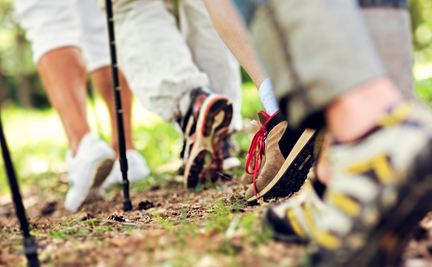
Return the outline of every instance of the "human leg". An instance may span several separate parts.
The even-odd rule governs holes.
[[[261,35],[258,37],[253,36],[257,47],[260,51],[267,68],[268,72],[273,74],[272,80],[277,93],[277,87],[284,88],[292,88],[293,81],[297,74],[296,72],[286,66],[287,65],[280,64],[284,58],[292,56],[281,50],[277,45],[270,47],[265,43],[279,34],[279,29],[272,31],[267,31],[265,35]],[[267,192],[268,185],[273,186],[273,181],[282,181],[289,176],[289,169],[285,167],[278,172],[275,177],[272,175],[258,184],[265,184],[261,185],[259,191]],[[265,24],[255,23],[257,24],[252,25],[252,33],[254,30],[253,28],[266,27]],[[254,188],[249,188],[248,192],[251,200],[253,200],[253,194]],[[307,43],[303,42],[302,44],[297,43],[300,49],[308,47]],[[265,16],[265,11],[258,12],[260,16]],[[277,74],[284,73],[285,70],[289,75],[282,76]],[[291,126],[295,124],[295,121],[290,121]],[[249,19],[246,23],[251,24],[253,23]],[[265,23],[272,24],[271,19]],[[299,111],[299,109],[295,109],[295,113]],[[246,3],[244,0],[243,3],[249,4],[254,2]],[[311,62],[309,59],[304,62]],[[319,99],[324,99],[320,95]],[[303,167],[303,163],[298,165]],[[310,28],[314,27],[311,23]],[[306,106],[302,105],[300,106],[303,108]],[[292,16],[293,20],[296,16]],[[298,85],[294,85],[297,89]],[[309,156],[313,156],[311,152]],[[307,65],[305,69],[309,68]],[[296,35],[294,36],[298,37],[300,36]],[[314,85],[314,82],[310,83]],[[260,194],[256,195],[260,197]],[[247,14],[245,17],[248,18]]]
[[[338,23],[331,27],[344,41],[339,40],[326,33],[324,44],[334,43],[332,48],[339,53],[339,59],[352,59],[351,53],[344,55],[350,49],[358,50],[355,54],[369,54],[369,59],[363,57],[363,62],[354,60],[352,66],[344,64],[344,71],[336,64],[324,64],[319,68],[325,72],[325,65],[334,69],[343,82],[361,80],[358,84],[352,83],[348,91],[341,91],[335,95],[333,100],[321,108],[327,124],[331,126],[330,120],[338,125],[329,127],[339,143],[332,145],[329,153],[332,165],[330,183],[324,197],[324,201],[329,210],[320,215],[313,211],[311,220],[318,249],[312,256],[308,266],[384,266],[396,265],[409,230],[430,210],[429,199],[431,187],[424,187],[431,172],[426,162],[430,160],[431,120],[430,112],[414,104],[397,104],[403,97],[391,81],[379,72],[381,67],[370,58],[375,57],[367,36],[362,29],[348,31],[357,34],[356,44],[347,44],[348,28],[355,26],[355,9],[346,7],[346,11],[322,20],[317,18],[315,12],[308,12],[320,26],[318,34],[326,32],[325,24],[338,17],[351,13],[344,23]],[[288,72],[299,87],[281,98],[293,105],[296,97],[313,111],[317,99],[305,91],[311,90],[310,79],[325,85],[328,77],[310,73],[299,60],[305,60],[295,40],[298,37],[307,37],[307,27],[298,20],[295,22],[273,13],[267,22],[282,31],[283,41],[279,46],[286,56],[287,66],[294,68]],[[360,121],[362,126],[354,130],[355,134],[347,130],[351,124],[344,120],[336,122],[341,112],[346,112],[355,121],[355,110],[361,110],[358,103],[348,108],[348,103],[354,99],[359,101],[366,99],[370,109],[375,110],[374,114],[368,114]],[[313,8],[319,9],[321,13],[335,12],[348,2],[325,1],[315,1]],[[295,2],[273,1],[265,12],[271,13],[290,9],[281,7]],[[331,58],[323,46],[320,60],[312,52],[314,47],[309,47],[308,54],[316,60],[315,64],[320,65],[319,61]],[[318,117],[310,111],[309,115],[303,116],[302,123],[316,122]],[[369,73],[364,80],[366,72],[358,73],[368,65],[370,70],[376,71],[376,76]],[[350,68],[359,76],[344,76]],[[300,6],[298,2],[296,7],[306,8],[308,3],[304,0]],[[321,4],[331,4],[333,10],[325,9]],[[344,50],[337,49],[336,43],[345,45]],[[342,135],[341,127],[343,123],[347,127]],[[272,9],[274,3],[278,3],[278,9]],[[386,97],[385,102],[374,98]],[[292,111],[292,107],[286,107],[288,111]],[[295,114],[288,113],[291,119]],[[341,103],[346,106],[342,110]],[[278,19],[284,22],[278,24]],[[321,217],[317,220],[314,215]],[[304,31],[301,35],[298,31]]]
[[[109,53],[108,34],[106,28],[106,18],[102,10],[98,7],[94,1],[80,0],[76,0],[76,9],[79,16],[79,21],[82,33],[83,53],[94,84],[106,105],[110,116],[111,126],[111,145],[116,154],[119,155],[118,140],[117,116],[113,89],[111,68],[109,66],[111,62]],[[126,156],[128,160],[128,178],[130,182],[135,182],[144,179],[150,172],[145,159],[134,148],[132,138],[131,113],[132,105],[132,94],[126,79],[120,70],[119,75],[121,89],[122,111]],[[114,184],[122,182],[122,176],[119,165],[117,160],[109,176],[102,186],[103,190],[107,189]]]
[[[255,202],[257,197],[266,195],[285,196],[290,193],[297,190],[304,180],[309,169],[310,165],[313,160],[308,144],[312,141],[309,132],[302,137],[303,131],[293,131],[287,127],[287,121],[276,114],[279,109],[274,96],[271,83],[264,72],[251,44],[244,24],[236,14],[237,13],[230,1],[221,0],[223,1],[207,1],[205,2],[215,27],[218,31],[221,37],[245,69],[250,75],[259,90],[260,97],[267,112],[261,112],[258,114],[260,119],[262,130],[262,134],[265,134],[267,139],[267,146],[272,149],[264,149],[269,152],[266,157],[267,161],[260,164],[255,164],[249,158],[246,172],[241,179],[244,186],[253,182],[255,186],[250,186],[246,195],[249,202]],[[292,186],[284,188],[279,186],[288,176],[277,175],[279,170],[287,159],[286,168],[290,168],[293,165],[301,166],[300,170],[290,169],[290,175],[294,179],[287,179]],[[252,154],[258,154],[255,158],[262,157],[260,149],[251,145],[248,157],[253,158]],[[303,158],[304,162],[298,163],[289,158],[297,155],[302,154],[299,158]],[[279,146],[282,144],[288,144],[286,149],[282,151]],[[294,149],[296,142],[301,146]],[[262,167],[263,171],[259,171]]]
[[[116,31],[118,35],[119,63],[127,78],[135,95],[143,104],[147,108],[157,113],[168,122],[179,123],[187,142],[185,153],[185,185],[194,186],[200,179],[201,175],[207,167],[204,160],[205,153],[215,154],[220,153],[220,145],[218,140],[222,139],[226,135],[227,127],[226,122],[231,120],[230,102],[227,98],[197,88],[209,87],[208,76],[199,70],[193,61],[191,53],[179,31],[172,16],[166,9],[162,1],[137,1],[130,4],[125,12],[118,12],[118,19],[116,25]],[[142,47],[138,50],[134,47]]]
[[[136,182],[142,180],[150,174],[150,170],[144,157],[134,149],[132,138],[131,117],[132,95],[124,75],[120,72],[119,78],[120,76],[121,91],[124,128],[126,151],[126,155],[128,162],[128,178],[130,182]],[[92,72],[92,78],[99,92],[106,104],[110,115],[112,130],[111,145],[118,156],[118,138],[115,103],[113,91],[111,68],[109,67],[102,67]],[[120,169],[119,161],[117,159],[110,174],[102,186],[102,194],[113,185],[122,181],[122,175]]]
[[[198,0],[183,0],[179,2],[180,24],[181,32],[190,50],[194,62],[199,69],[207,74],[209,78],[211,91],[227,96],[231,101],[233,105],[233,114],[227,138],[222,140],[222,150],[221,159],[214,158],[212,162],[218,162],[223,160],[223,169],[234,168],[240,166],[240,160],[233,155],[235,144],[233,133],[243,130],[243,122],[241,112],[242,99],[241,94],[241,79],[239,66],[236,60],[221,39],[213,26],[207,11],[203,2]]]
[[[268,78],[265,72],[262,68],[257,56],[248,36],[246,27],[239,17],[234,7],[230,1],[214,1],[206,0],[204,1],[214,26],[225,43],[239,62],[250,76],[257,88],[259,88],[264,80]]]
[[[233,116],[230,128],[230,132],[239,131],[242,129],[241,103],[241,77],[238,63],[221,39],[213,25],[205,6],[203,2],[198,0],[182,0],[180,3],[180,23],[182,33],[191,52],[194,61],[198,68],[209,76],[210,83],[210,87],[214,92],[225,95],[233,102]]]
[[[401,91],[403,97],[407,99],[413,98],[415,94],[412,73],[412,56],[411,33],[409,13],[407,8],[408,4],[406,0],[372,1],[366,1],[358,0],[359,4],[362,9],[362,14],[367,24],[380,56],[388,73],[389,77]],[[329,178],[327,163],[325,159],[325,149],[321,154],[322,160],[318,160],[316,168],[317,177],[322,183],[327,183]]]
[[[76,12],[79,16],[79,22],[82,39],[83,55],[87,64],[87,68],[91,75],[92,80],[97,90],[104,100],[109,112],[112,128],[111,146],[118,155],[118,140],[117,135],[115,103],[113,91],[111,70],[109,66],[111,62],[109,53],[108,34],[106,27],[106,19],[102,10],[98,7],[94,1],[80,0],[76,0],[75,5]],[[131,114],[132,94],[124,76],[120,71],[120,77],[122,102],[126,149],[133,149],[131,123]]]
[[[106,66],[93,71],[91,75],[97,89],[102,98],[103,98],[109,112],[112,129],[111,145],[114,150],[118,155],[118,143],[117,130],[116,113],[114,96],[113,91],[111,69],[109,66]],[[130,150],[134,148],[132,140],[131,117],[132,97],[132,93],[129,88],[126,80],[123,74],[120,73],[121,94],[122,100],[123,116],[125,139],[126,150]]]
[[[43,5],[39,1],[31,0],[19,0],[15,2],[15,9],[20,21],[21,26],[27,30],[26,36],[32,44],[33,56],[33,60],[37,64],[45,89],[52,104],[59,114],[63,124],[72,152],[76,153],[80,141],[84,135],[90,131],[86,118],[85,109],[85,88],[87,76],[80,49],[80,35],[78,22],[72,10],[74,2],[73,0],[58,2],[52,1]],[[70,63],[72,70],[67,72]],[[73,114],[68,111],[77,110]]]
[[[59,114],[69,141],[72,152],[76,153],[82,137],[90,131],[86,116],[85,104],[87,75],[84,63],[82,59],[80,50],[75,47],[63,47],[51,51],[43,55],[38,64],[39,73],[43,84],[51,103]],[[69,112],[72,110],[76,112]]]
[[[409,13],[407,8],[408,4],[406,0],[372,1],[366,1],[358,0],[359,4],[362,9],[362,14],[367,24],[380,56],[388,73],[389,77],[401,91],[403,97],[407,99],[413,98],[415,94],[414,89],[414,85],[412,75],[412,56],[411,33]],[[329,175],[328,175],[325,157],[325,149],[321,154],[322,160],[317,161],[316,171],[318,178],[324,183],[328,182]]]
[[[189,94],[193,89],[201,87],[208,87],[209,83],[207,75],[199,70],[193,62],[191,54],[176,26],[176,22],[166,9],[162,1],[135,1],[129,5],[129,9],[124,12],[117,12],[116,30],[118,43],[118,53],[119,63],[135,96],[147,108],[155,112],[168,122],[176,122],[178,118],[184,116],[187,112],[190,102]],[[142,49],[131,49],[136,47],[142,47]]]
[[[81,52],[80,34],[78,22],[74,9],[74,1],[53,1],[41,3],[40,1],[15,1],[15,7],[22,25],[27,31],[27,38],[32,42],[33,58],[37,64],[44,87],[53,106],[59,114],[69,141],[71,149],[67,152],[66,157],[68,176],[70,187],[65,199],[65,207],[71,211],[76,211],[85,201],[90,199],[108,175],[112,167],[114,157],[114,153],[110,147],[91,133],[86,119],[85,102],[87,75]]]
[[[409,16],[406,8],[407,4],[406,1],[393,0],[381,2],[377,5],[374,1],[365,4],[364,1],[359,1],[364,16],[375,44],[391,79],[401,91],[404,98],[412,98],[414,94],[411,67],[411,42],[409,24]],[[318,202],[323,202],[319,198],[307,197],[296,197],[280,205],[272,207],[266,216],[267,224],[276,226],[278,229],[275,234],[281,239],[292,239],[306,233],[306,236],[311,236],[312,232],[305,218],[307,212],[307,208],[292,208],[301,202],[303,207],[312,206],[316,206]],[[312,183],[317,190],[320,197],[324,196],[325,189],[330,180],[331,174],[330,164],[327,153],[332,141],[332,137],[327,134],[324,143],[324,148],[319,148],[320,152],[315,171],[317,177],[312,178]],[[292,218],[298,222],[300,231],[294,232],[289,219],[283,215],[289,212],[296,214]],[[370,98],[378,97],[381,92],[369,91],[369,96],[355,96],[350,99],[356,101],[363,97],[368,99],[362,102],[369,102]],[[355,122],[356,126],[354,128],[346,127],[352,130],[359,126],[364,119],[363,115],[354,120],[350,116],[350,120]],[[386,99],[395,97],[387,92],[379,98]],[[312,196],[316,194],[314,190],[303,190]],[[389,84],[388,80],[378,82],[378,83]],[[361,110],[365,105],[363,105],[356,110]],[[369,107],[365,114],[370,111]],[[380,114],[377,111],[373,114]],[[301,194],[306,195],[303,191]]]
[[[250,40],[246,27],[238,15],[232,3],[228,0],[214,1],[208,0],[204,1],[214,26],[217,31],[224,42],[244,69],[247,72],[258,89],[261,100],[267,113],[271,116],[279,110],[276,100],[272,91],[272,86],[270,80],[263,69]]]

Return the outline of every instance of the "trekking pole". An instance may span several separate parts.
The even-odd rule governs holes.
[[[128,165],[126,155],[125,142],[122,109],[119,78],[117,61],[116,48],[114,29],[114,21],[112,7],[112,0],[105,0],[106,6],[107,22],[108,26],[109,40],[111,59],[111,64],[116,108],[116,113],[117,123],[120,163],[121,170],[123,179],[122,183],[124,196],[123,209],[124,211],[128,211],[132,210],[132,205],[129,194],[129,183],[127,175]]]
[[[11,158],[4,134],[1,119],[0,117],[0,140],[4,162],[11,191],[13,200],[15,207],[16,214],[19,220],[23,234],[23,242],[24,248],[19,254],[25,254],[28,260],[28,266],[33,267],[39,267],[40,265],[37,254],[38,245],[30,234],[29,227],[19,188],[19,187]]]

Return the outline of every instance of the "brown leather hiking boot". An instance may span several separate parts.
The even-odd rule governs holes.
[[[290,129],[287,122],[279,112],[270,117],[267,113],[261,111],[257,114],[261,123],[260,129],[255,136],[252,142],[248,157],[248,161],[246,165],[246,172],[255,176],[253,180],[253,185],[249,187],[246,193],[246,199],[249,204],[256,204],[258,197],[285,197],[299,190],[306,178],[308,173],[314,162],[313,147],[313,143],[316,131],[313,129],[307,129],[299,131]],[[261,157],[265,154],[265,163]]]
[[[254,175],[248,174],[249,173],[244,173],[242,176],[241,181],[241,185],[244,190],[247,190],[253,183],[253,181]]]
[[[241,180],[241,185],[244,190],[246,190],[252,185],[253,185],[254,178],[254,174],[249,174],[247,171],[242,175]],[[262,164],[266,163],[265,162],[265,155],[262,155]],[[259,175],[259,172],[258,173]]]
[[[266,122],[270,116],[263,111],[258,112],[258,117],[259,123],[255,121],[251,123],[260,127],[260,130],[255,134],[248,153],[247,162],[245,168],[245,172],[242,176],[241,180],[241,184],[244,190],[247,190],[254,182],[254,178],[258,177],[260,166],[255,167],[256,163],[261,165],[265,163],[265,155],[264,144],[266,136],[266,132],[263,126]],[[257,172],[257,175],[254,173]],[[260,145],[256,144],[260,143]]]

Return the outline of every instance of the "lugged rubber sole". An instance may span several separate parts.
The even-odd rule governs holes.
[[[217,126],[213,135],[212,144],[213,142],[213,153],[211,156],[211,161],[209,166],[210,178],[212,183],[216,181],[223,172],[224,168],[224,162],[222,150],[222,143],[228,133],[229,127],[232,117],[233,107],[232,109],[232,104],[227,104],[222,111],[225,116],[224,122]],[[206,172],[203,172],[200,177],[200,183],[205,183],[207,180]]]
[[[394,189],[397,195],[397,199],[392,208],[380,213],[380,218],[377,224],[377,228],[368,234],[368,238],[363,245],[363,247],[349,256],[342,262],[335,261],[328,263],[323,263],[316,266],[322,267],[379,267],[383,266],[388,267],[399,267],[401,263],[401,257],[406,245],[410,239],[412,231],[418,224],[432,209],[432,165],[429,163],[432,158],[432,142],[430,142],[423,151],[414,160],[407,174],[407,182]],[[377,206],[383,206],[381,199],[382,193],[373,204]],[[354,229],[359,228],[362,223],[360,218],[354,222]],[[358,231],[364,235],[364,231]]]
[[[285,197],[299,190],[306,179],[310,169],[315,161],[314,154],[314,142],[317,131],[313,129],[306,129],[301,136],[286,159],[284,163],[275,177],[264,189],[258,192],[257,197]],[[254,195],[247,199],[248,205],[257,205],[257,199]]]
[[[86,195],[83,202],[82,203],[79,208],[84,204],[87,203],[91,202],[98,199],[100,197],[99,190],[103,183],[109,175],[111,171],[114,164],[114,160],[110,159],[103,159],[99,164],[96,168],[96,169],[92,185]]]
[[[194,137],[194,141],[185,166],[184,177],[185,188],[194,188],[203,178],[203,174],[209,167],[210,162],[207,163],[205,159],[207,153],[213,154],[222,152],[214,150],[220,150],[221,142],[225,138],[232,116],[232,106],[228,98],[220,95],[210,95],[204,101],[199,115]],[[216,147],[219,143],[219,148]]]
[[[421,154],[417,156],[408,172],[406,185],[397,188],[399,198],[394,208],[386,215],[382,217],[378,229],[371,234],[367,247],[354,258],[354,262],[359,262],[363,259],[370,259],[364,264],[360,264],[356,266],[399,266],[402,253],[410,237],[410,234],[414,228],[432,209],[432,166],[430,162],[432,158],[432,142],[430,142]]]
[[[305,245],[305,244],[309,243],[310,240],[308,238],[304,238],[294,234],[290,235],[277,232],[274,227],[272,222],[268,219],[269,215],[270,209],[267,208],[264,212],[263,217],[263,227],[264,229],[269,228],[272,230],[272,238],[277,241],[286,242],[293,242],[299,244]]]

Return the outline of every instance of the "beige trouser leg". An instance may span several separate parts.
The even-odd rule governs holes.
[[[412,53],[410,20],[408,10],[404,8],[380,7],[370,7],[368,8],[362,8],[363,15],[367,23],[381,58],[387,70],[389,76],[401,90],[405,98],[414,98],[414,84],[412,74]]]
[[[150,1],[142,0],[130,2],[126,1],[118,2],[115,20],[117,45],[119,64],[128,81],[135,96],[146,108],[158,114],[167,121],[174,122],[180,117],[186,114],[190,104],[189,91],[199,87],[209,87],[210,83],[207,75],[196,66],[185,40],[179,31],[174,18],[167,10],[163,1],[154,0]]]
[[[194,61],[200,70],[208,74],[210,81],[210,89],[215,92],[229,97],[233,104],[233,116],[229,132],[242,130],[241,102],[241,79],[239,65],[237,61],[222,41],[215,29],[208,14],[207,10],[202,0],[180,0],[179,5],[181,31],[186,40],[187,44],[190,49]]]
[[[275,95],[281,104],[280,108],[286,111],[291,125],[296,126],[317,114],[344,92],[358,85],[386,74],[364,20],[355,1],[345,0],[274,0],[259,7],[254,14],[249,26],[255,43],[274,85]]]

